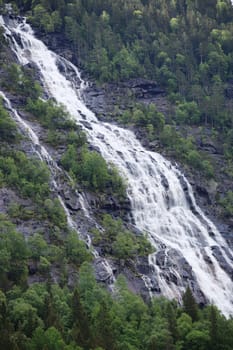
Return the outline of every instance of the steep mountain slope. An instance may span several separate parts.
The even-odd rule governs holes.
[[[1,82],[3,103],[0,110],[1,153],[0,158],[0,194],[1,276],[0,311],[1,347],[8,349],[90,349],[153,349],[158,346],[162,349],[232,349],[232,320],[227,320],[212,306],[201,312],[194,301],[190,287],[200,303],[212,301],[227,315],[232,311],[232,252],[215,227],[196,205],[190,186],[177,167],[160,156],[143,148],[132,133],[115,125],[99,122],[83,104],[82,97],[84,82],[73,64],[51,52],[36,38],[22,19],[12,16],[4,23],[6,42],[1,36]],[[165,94],[152,80],[140,79],[122,83],[130,95],[113,114],[110,119],[130,125],[147,147],[159,150],[164,145],[168,156],[177,158],[211,178],[213,170],[207,160],[199,159],[193,141],[184,139],[180,134],[190,133],[198,138],[200,130],[186,128],[183,123],[199,116],[195,104],[180,103],[175,113],[178,124],[176,131],[169,125],[171,114],[165,117],[153,106],[134,105],[138,97],[144,104],[150,89]],[[140,298],[128,292],[120,278],[113,289],[113,298],[96,283],[86,262],[93,262],[97,281],[103,281],[110,286],[121,271],[127,278],[128,286],[145,296],[150,292],[176,298],[180,301],[186,286],[190,286],[183,297],[183,308],[178,308],[175,302],[169,302],[162,299],[153,300],[149,308]],[[230,220],[231,206],[231,189],[220,202],[226,208],[225,215]],[[150,2],[134,3],[135,16],[139,18]],[[42,4],[54,10],[65,11],[65,3],[58,2]],[[94,12],[103,5],[86,1],[87,13]],[[99,153],[108,161],[113,162],[127,181],[121,180],[114,166],[108,166]],[[230,170],[231,144],[227,138],[225,148]],[[214,12],[208,10],[196,2],[202,15],[215,16]],[[184,4],[175,2],[185,17],[190,10]],[[120,90],[120,84],[104,86],[105,94],[111,88]],[[202,140],[204,147],[216,147],[209,140]],[[56,105],[55,101],[64,103],[69,113]],[[231,131],[224,128],[218,132],[229,137]],[[116,102],[107,96],[108,109]],[[43,31],[50,20],[47,16],[41,27]],[[135,67],[131,76],[142,74]],[[120,74],[124,74],[124,66],[117,66]],[[146,231],[151,244],[141,234]],[[29,10],[31,1],[23,4]],[[110,9],[107,0],[103,8]],[[100,12],[105,19],[109,14]],[[156,247],[155,254],[150,244]],[[151,253],[149,263],[146,256]],[[109,118],[107,112],[103,119]],[[11,51],[6,47],[10,43]]]
[[[231,253],[226,244],[212,224],[205,217],[196,205],[191,189],[180,173],[162,158],[143,149],[134,139],[133,134],[116,127],[112,128],[109,124],[100,124],[95,117],[82,103],[72,84],[58,71],[56,64],[60,59],[46,48],[41,42],[35,39],[29,26],[19,22],[14,30],[14,23],[9,23],[10,34],[13,39],[12,44],[18,59],[22,64],[26,64],[30,61],[38,67],[44,85],[47,89],[47,93],[65,106],[75,120],[84,127],[91,145],[98,149],[107,160],[113,162],[127,179],[128,183],[128,195],[131,200],[132,211],[135,224],[143,231],[148,232],[150,241],[158,251],[150,260],[151,269],[150,280],[146,281],[146,285],[152,290],[159,291],[168,296],[180,295],[186,282],[183,277],[184,264],[180,261],[183,257],[191,268],[189,278],[194,282],[193,288],[198,290],[198,285],[208,299],[218,304],[225,313],[231,312],[231,282],[224,270],[231,273]],[[80,76],[75,67],[65,60],[60,60],[65,72],[69,69],[75,74],[71,81],[76,83],[75,76],[80,80]],[[95,182],[89,182],[100,191],[105,174],[102,172],[98,181],[97,172],[95,176]],[[164,267],[161,266],[158,257],[162,253],[168,257]],[[39,108],[38,103],[29,100],[28,108],[35,111]],[[187,193],[182,190],[181,179],[185,185]],[[182,238],[179,245],[175,243],[180,235]],[[21,41],[22,48],[16,43],[15,38]],[[70,161],[63,157],[62,161],[69,165]],[[116,179],[113,179],[112,188],[116,185]],[[176,268],[169,268],[171,262]],[[148,190],[148,182],[153,186]],[[70,169],[76,173],[75,166]],[[86,174],[78,172],[79,177]],[[72,157],[72,153],[68,153],[68,158]],[[87,166],[83,155],[84,162],[83,167]],[[209,268],[212,263],[213,271]],[[205,283],[208,278],[208,287]],[[159,285],[154,288],[154,283]],[[127,155],[126,160],[123,154]]]

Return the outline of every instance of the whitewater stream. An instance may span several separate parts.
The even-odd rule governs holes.
[[[18,113],[13,107],[10,101],[7,97],[4,92],[0,91],[0,96],[3,100],[5,107],[8,111],[17,124],[23,135],[24,135],[30,139],[32,146],[33,152],[37,155],[40,160],[45,162],[49,168],[51,174],[52,182],[52,189],[58,193],[58,189],[59,187],[55,179],[58,174],[64,174],[63,170],[59,167],[43,145],[41,145],[38,137],[29,124],[30,123],[25,122]],[[99,270],[104,270],[107,281],[108,280],[109,287],[111,290],[112,284],[116,281],[111,267],[107,260],[99,256],[99,253],[93,248],[90,236],[86,235],[84,238],[87,245],[91,250],[95,258],[98,262]],[[61,196],[58,194],[58,198],[65,212],[67,219],[67,223],[70,229],[75,230],[79,236],[80,234],[76,223],[71,216]],[[89,221],[91,219],[88,208],[86,207],[84,199],[81,194],[75,191],[76,196],[81,206],[83,213]],[[66,176],[70,182],[72,180],[67,173]]]
[[[81,97],[85,83],[82,79],[78,70],[74,65],[51,51],[39,40],[35,36],[30,26],[24,21],[19,21],[17,25],[10,22],[6,24],[2,18],[0,23],[4,27],[12,49],[21,65],[31,63],[35,64],[38,68],[44,88],[48,95],[64,106],[76,122],[83,127],[91,144],[100,151],[103,157],[117,167],[127,183],[127,192],[131,202],[134,225],[143,232],[147,232],[152,245],[156,248],[156,252],[149,257],[149,262],[162,294],[170,298],[180,298],[187,284],[176,265],[171,263],[171,256],[183,257],[192,268],[192,272],[201,290],[209,302],[214,303],[226,315],[233,314],[233,283],[229,275],[223,270],[214,253],[216,246],[223,262],[231,269],[233,268],[233,256],[226,243],[216,228],[196,204],[191,186],[177,168],[159,154],[145,150],[132,132],[111,124],[100,122],[95,116],[84,104]],[[175,278],[175,282],[164,275],[164,270],[158,262],[157,257],[162,248],[170,262],[169,268]],[[72,72],[68,78],[66,72]],[[62,73],[58,69],[63,66]],[[186,188],[184,192],[184,183]]]

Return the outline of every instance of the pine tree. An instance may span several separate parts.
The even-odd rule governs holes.
[[[87,314],[82,304],[80,299],[80,295],[78,289],[75,289],[72,300],[72,319],[73,323],[72,334],[73,338],[77,344],[81,346],[85,349],[89,349],[90,348],[91,340],[91,336],[89,326],[89,322]]]
[[[210,335],[210,339],[211,349],[213,350],[218,349],[218,323],[217,314],[218,312],[216,308],[212,304],[210,307],[209,321],[210,319],[210,327],[209,331]]]
[[[187,313],[192,319],[192,321],[197,321],[198,319],[198,307],[192,292],[189,286],[188,286],[182,298],[183,302],[183,306],[185,313]]]
[[[171,334],[174,340],[176,340],[178,337],[177,325],[176,314],[176,309],[174,305],[170,302],[169,302],[166,307],[166,315],[168,323],[168,327]]]

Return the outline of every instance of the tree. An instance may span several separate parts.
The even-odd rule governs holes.
[[[202,330],[195,330],[195,329],[193,330],[187,334],[185,342],[186,345],[189,350],[206,350],[208,347],[210,341],[210,337],[209,336],[208,331]]]
[[[176,119],[179,124],[184,124],[186,123],[191,125],[194,124],[198,124],[200,120],[200,112],[198,108],[198,106],[196,102],[192,101],[193,102],[186,102],[178,105],[177,109],[176,110]]]
[[[191,290],[189,286],[188,286],[185,292],[182,297],[184,312],[188,314],[191,317],[192,321],[197,321],[198,319],[198,307],[194,297]]]
[[[72,325],[73,323],[72,332],[72,336],[76,343],[77,343],[85,349],[89,347],[90,346],[92,337],[90,331],[89,326],[89,322],[87,314],[81,302],[81,300],[79,292],[77,288],[74,291],[72,298]]]
[[[52,200],[48,198],[44,201],[44,209],[43,214],[54,224],[61,228],[63,228],[67,226],[67,219],[66,214],[58,198],[56,198],[53,200]]]
[[[119,259],[126,260],[130,258],[133,258],[137,253],[138,246],[136,242],[134,240],[131,233],[127,231],[123,231],[125,232],[119,232],[117,236],[115,241],[112,246],[113,248],[113,254]]]
[[[26,243],[23,236],[15,230],[14,225],[9,222],[4,215],[0,214],[0,274],[2,281],[3,285],[0,284],[1,288],[7,288],[6,279],[14,283],[24,284],[27,276],[27,261],[29,253],[27,247]]]
[[[50,350],[65,350],[65,342],[64,342],[60,333],[56,328],[52,327],[48,328],[45,332],[40,326],[39,328],[37,328],[33,334],[30,344],[32,350],[39,350],[43,349]]]
[[[70,261],[79,267],[80,266],[81,266],[83,262],[92,260],[92,256],[90,252],[87,249],[85,243],[78,238],[77,232],[73,231],[70,231],[66,240],[65,245],[66,249],[66,253],[69,260]]]
[[[187,335],[192,329],[192,319],[188,314],[184,313],[182,313],[180,317],[177,320],[177,327],[179,338],[179,339],[183,341]]]
[[[2,105],[2,101],[0,99],[0,138],[2,141],[6,141],[12,143],[17,141],[18,139],[19,141],[19,134],[18,134],[15,122],[11,119],[9,115]]]
[[[94,188],[92,189],[101,191],[105,188],[109,180],[109,175],[106,161],[96,152],[87,152],[85,149],[82,153],[82,163],[78,174],[83,182],[84,183],[90,188]]]
[[[113,60],[114,78],[117,80],[124,80],[137,75],[140,70],[140,68],[136,58],[127,48],[123,47],[115,56]]]
[[[28,243],[29,248],[31,253],[32,258],[38,260],[40,259],[40,255],[41,256],[47,255],[48,250],[48,246],[46,242],[41,235],[37,233],[33,236],[29,238]]]
[[[166,316],[168,324],[168,328],[174,340],[177,340],[178,336],[177,325],[177,305],[174,305],[170,302],[168,302],[166,308]]]
[[[9,303],[10,313],[9,311],[10,318],[16,330],[19,330],[27,336],[30,337],[35,329],[39,326],[42,326],[42,320],[38,317],[37,312],[37,310],[28,303],[22,298],[17,298]]]
[[[219,334],[218,323],[218,312],[216,308],[212,304],[209,308],[209,318],[210,324],[209,329],[210,341],[210,345],[212,350],[217,350],[219,345],[219,339],[218,332]]]

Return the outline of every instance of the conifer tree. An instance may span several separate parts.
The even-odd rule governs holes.
[[[72,320],[73,326],[72,330],[72,334],[74,341],[85,349],[90,349],[91,337],[89,326],[89,322],[87,314],[82,304],[80,299],[80,295],[78,289],[76,288],[73,294],[72,303]]]
[[[183,303],[184,312],[188,314],[192,319],[192,321],[197,321],[198,319],[198,307],[192,292],[189,286],[188,286],[185,292],[182,297]]]

